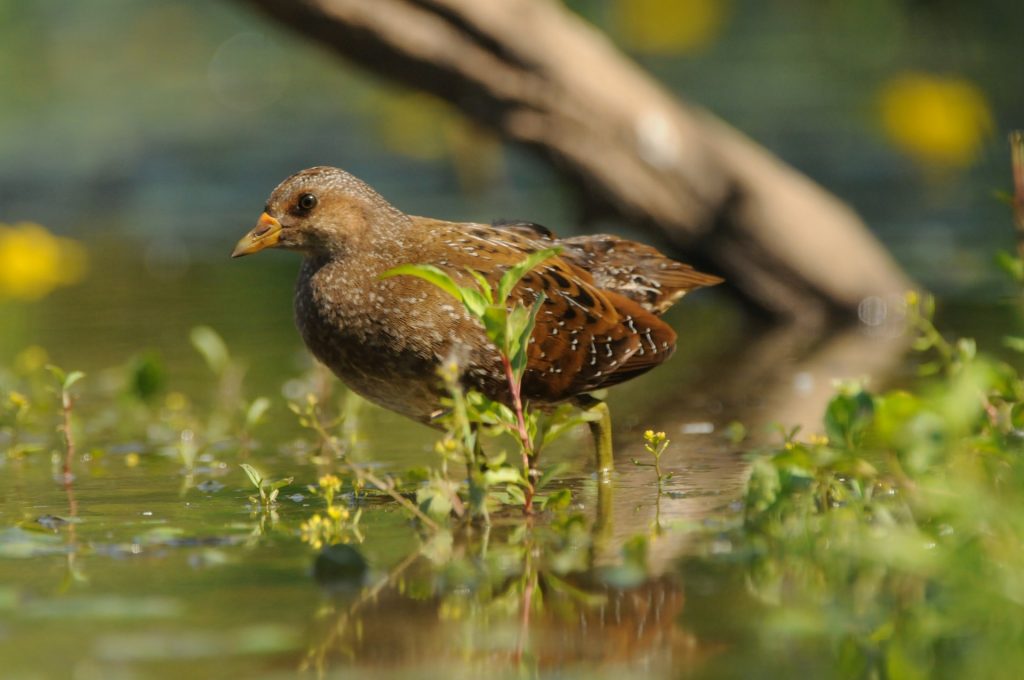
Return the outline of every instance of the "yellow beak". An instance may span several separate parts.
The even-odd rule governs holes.
[[[275,247],[279,243],[282,226],[279,221],[264,212],[260,217],[255,227],[239,241],[230,257],[235,258],[255,253],[267,248]]]

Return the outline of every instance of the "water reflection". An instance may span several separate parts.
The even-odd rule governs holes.
[[[774,436],[767,423],[817,424],[835,378],[887,375],[898,366],[903,343],[893,334],[852,329],[826,337],[809,336],[803,328],[766,328],[743,324],[722,300],[690,306],[671,321],[685,333],[678,356],[664,368],[609,394],[616,426],[617,472],[604,482],[593,475],[590,443],[585,430],[544,455],[569,463],[561,484],[573,493],[568,509],[526,521],[514,513],[496,517],[492,528],[471,525],[438,532],[421,531],[393,502],[347,499],[363,519],[343,540],[366,561],[357,579],[314,564],[315,552],[300,542],[301,526],[323,508],[305,486],[339,470],[335,454],[316,443],[292,444],[297,427],[281,402],[281,383],[291,398],[311,393],[345,418],[332,439],[360,464],[385,476],[440,463],[431,449],[436,433],[344,396],[337,381],[314,369],[296,375],[288,343],[295,342],[288,318],[262,338],[234,334],[222,348],[206,330],[193,333],[194,354],[186,338],[163,337],[165,372],[155,371],[153,355],[140,356],[113,373],[89,369],[96,391],[80,402],[82,458],[77,462],[73,489],[54,484],[46,451],[62,449],[54,430],[23,451],[24,440],[0,432],[9,454],[0,460],[0,517],[9,526],[51,515],[79,521],[59,526],[57,536],[13,528],[0,536],[0,582],[0,609],[6,596],[11,623],[0,632],[17,649],[42,650],[61,640],[62,660],[46,667],[58,675],[74,664],[109,677],[120,672],[165,677],[208,672],[212,662],[226,673],[271,678],[301,668],[330,677],[356,672],[389,675],[610,675],[628,671],[663,677],[701,668],[724,650],[712,623],[696,630],[678,623],[701,591],[722,591],[718,610],[705,602],[709,617],[737,617],[742,585],[723,577],[707,583],[677,564],[718,526],[730,522],[747,476],[746,462],[739,454]],[[162,324],[146,331],[158,335],[190,318],[192,295],[209,288],[211,274],[200,267],[167,296]],[[295,476],[270,513],[254,509],[240,463],[252,463],[273,480]],[[645,460],[642,431],[663,429],[672,441],[660,463],[674,475],[660,486],[652,468],[631,463]],[[247,281],[258,291],[270,290],[294,275],[287,269],[276,282],[261,276]],[[127,388],[137,400],[108,413],[99,402],[124,398]],[[83,294],[88,298],[107,287],[100,271]],[[72,320],[96,312],[66,299]],[[750,438],[738,444],[731,422],[743,421]],[[188,370],[176,346],[184,344],[197,368]],[[28,399],[53,399],[42,385]],[[711,545],[724,555],[733,547],[723,539]],[[44,615],[72,607],[75,617]],[[93,354],[111,346],[69,348]],[[35,412],[36,424],[53,415]],[[177,655],[174,639],[188,649]]]
[[[598,669],[623,668],[656,676],[674,675],[686,668],[699,673],[702,661],[722,653],[722,643],[712,633],[706,637],[678,625],[692,588],[740,589],[740,585],[719,578],[712,585],[688,582],[690,571],[679,572],[677,562],[698,540],[707,543],[707,527],[728,523],[748,472],[736,445],[720,434],[731,419],[743,418],[758,440],[769,436],[761,426],[771,422],[818,423],[834,379],[873,374],[881,380],[898,365],[904,342],[852,330],[824,339],[808,339],[800,329],[774,329],[735,352],[719,358],[723,366],[742,367],[742,371],[717,373],[713,384],[688,385],[683,391],[702,394],[699,400],[677,402],[657,414],[652,424],[678,433],[662,465],[677,472],[660,493],[651,468],[628,464],[631,458],[642,456],[642,443],[634,437],[619,439],[618,470],[608,484],[586,476],[570,481],[577,503],[572,513],[529,522],[509,516],[489,528],[471,526],[429,537],[360,591],[325,592],[304,666],[322,673],[343,668],[405,674],[460,669],[472,672],[498,667],[542,674],[557,672],[589,674]],[[699,417],[714,425],[682,432]],[[724,553],[732,548],[725,539],[713,548]],[[737,611],[725,609],[707,616],[736,616]],[[708,402],[720,402],[723,408],[709,414]],[[764,397],[751,402],[751,392]]]

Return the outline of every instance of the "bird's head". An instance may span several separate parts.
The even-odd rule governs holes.
[[[232,258],[256,253],[269,247],[298,251],[308,255],[341,256],[380,223],[402,215],[361,180],[340,169],[324,166],[303,170],[286,179],[272,193],[255,227],[239,241],[232,254]]]

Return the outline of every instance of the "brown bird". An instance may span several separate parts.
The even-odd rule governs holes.
[[[353,175],[333,167],[313,167],[290,176],[273,191],[255,228],[239,241],[231,257],[241,257],[270,247],[296,251],[304,255],[294,297],[295,320],[307,347],[349,387],[371,401],[428,425],[437,414],[443,392],[436,371],[445,360],[457,358],[464,383],[492,399],[509,403],[510,393],[501,360],[481,327],[453,297],[429,283],[411,275],[383,279],[381,275],[400,264],[431,264],[443,270],[461,285],[472,285],[471,268],[496,285],[503,272],[531,253],[557,245],[563,249],[521,279],[508,300],[530,306],[541,293],[544,297],[528,347],[528,361],[521,389],[524,401],[541,406],[570,401],[588,405],[587,393],[631,379],[666,361],[676,348],[676,332],[658,317],[690,290],[722,281],[668,258],[649,246],[605,234],[558,239],[545,228],[528,222],[486,224],[458,223],[406,215]],[[600,468],[610,467],[610,430],[596,425]]]

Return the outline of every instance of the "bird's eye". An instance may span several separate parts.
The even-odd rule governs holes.
[[[303,211],[308,211],[313,209],[317,204],[317,199],[315,195],[309,193],[305,193],[300,196],[297,202],[298,208]]]

